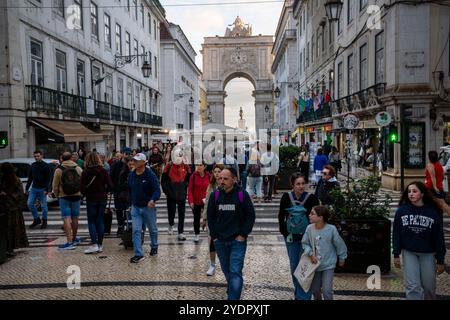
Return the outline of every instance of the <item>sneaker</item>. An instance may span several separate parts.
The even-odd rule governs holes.
[[[144,260],[146,258],[143,256],[135,256],[131,258],[130,261],[132,263],[138,263]]]
[[[210,263],[209,269],[208,270],[206,274],[208,275],[206,276],[213,276],[215,273],[215,264]]]
[[[100,245],[98,247],[98,253],[102,253],[103,251],[103,247],[104,246]]]
[[[42,221],[41,229],[46,229],[47,227],[47,221],[48,220],[44,219]]]
[[[94,244],[84,251],[85,255],[86,254],[98,253],[99,251],[99,246],[96,244]]]
[[[200,241],[199,235],[197,233],[194,237],[194,242],[197,243]]]
[[[63,245],[58,246],[59,249],[62,250],[72,250],[76,249],[75,245],[74,247],[73,244],[68,242],[69,243],[67,243]]]
[[[168,229],[168,233],[169,235],[173,235],[173,226],[169,226]]]
[[[31,229],[36,227],[38,225],[42,223],[40,222],[42,222],[40,218],[36,218],[38,219],[34,219],[33,223],[28,227],[31,228]]]
[[[158,254],[158,249],[156,248],[151,248],[150,255],[150,256],[154,256]]]
[[[81,243],[81,239],[80,238],[76,238],[72,241],[72,245],[76,246],[80,244]]]
[[[178,236],[178,240],[181,241],[185,241],[186,239],[186,238],[183,233],[180,233]]]

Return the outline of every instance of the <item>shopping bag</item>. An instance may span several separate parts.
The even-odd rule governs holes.
[[[313,264],[310,257],[306,254],[302,255],[294,273],[294,275],[305,292],[309,292],[315,273],[316,269],[320,266],[320,260],[318,259],[317,263]],[[313,250],[313,255],[317,257],[316,250],[316,246],[315,239],[312,234],[312,232],[310,229],[310,242],[312,246]]]

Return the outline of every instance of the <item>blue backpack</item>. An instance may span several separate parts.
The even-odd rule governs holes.
[[[303,201],[294,200],[293,191],[288,194],[292,204],[292,207],[285,209],[289,214],[286,222],[287,226],[287,230],[289,234],[287,238],[288,243],[293,241],[293,235],[300,235],[305,233],[306,229],[309,224],[309,219],[307,215],[307,209],[303,206],[308,199],[311,193],[307,193]]]

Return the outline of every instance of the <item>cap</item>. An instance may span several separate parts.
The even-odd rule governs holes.
[[[136,154],[133,158],[134,160],[139,161],[147,161],[147,159],[145,155],[146,154],[140,153]]]

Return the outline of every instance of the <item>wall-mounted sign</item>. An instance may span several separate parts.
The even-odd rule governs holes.
[[[344,128],[351,130],[355,129],[358,125],[359,123],[359,119],[357,115],[352,113],[348,113],[350,114],[345,115],[343,120],[343,124]]]
[[[376,115],[375,120],[376,124],[381,127],[384,127],[390,125],[392,121],[392,116],[387,112],[380,112]]]

